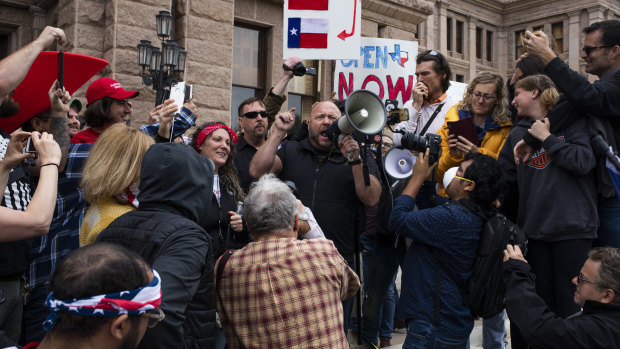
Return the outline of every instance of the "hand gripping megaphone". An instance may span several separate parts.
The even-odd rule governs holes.
[[[392,148],[386,154],[384,158],[384,169],[386,173],[390,176],[395,179],[404,179],[408,178],[412,175],[413,167],[417,159],[410,151],[406,149]]]
[[[347,135],[352,133],[356,130],[364,134],[371,135],[381,132],[385,126],[386,120],[386,112],[383,103],[375,93],[364,90],[356,90],[347,97],[344,110],[345,115],[332,124],[326,132],[329,139],[333,139],[339,135]]]

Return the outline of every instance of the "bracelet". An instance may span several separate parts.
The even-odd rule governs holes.
[[[59,168],[59,164],[53,163],[46,163],[48,164],[44,164],[40,166],[41,168],[45,166],[48,166],[53,165],[57,167],[58,170]]]

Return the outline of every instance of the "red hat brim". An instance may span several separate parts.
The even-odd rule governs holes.
[[[57,52],[45,51],[40,53],[32,65],[24,79],[16,89],[12,97],[21,105],[19,113],[8,118],[0,118],[0,128],[7,132],[11,133],[27,121],[50,108],[48,93],[49,89],[57,78],[58,64]],[[64,73],[63,82],[66,90],[72,94],[110,63],[105,60],[85,55],[64,52]]]

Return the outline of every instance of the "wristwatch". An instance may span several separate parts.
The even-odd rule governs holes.
[[[357,156],[359,157],[356,160],[348,161],[348,164],[352,166],[355,165],[360,164],[362,163],[361,156]]]
[[[304,221],[308,221],[309,219],[309,215],[305,209],[304,211],[299,213],[298,215],[298,219]]]

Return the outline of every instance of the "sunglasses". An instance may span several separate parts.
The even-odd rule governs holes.
[[[428,50],[424,52],[423,51],[422,55],[428,55],[433,56],[434,60],[435,60],[438,62],[440,66],[440,70],[443,71],[444,69],[444,67],[442,58],[438,52],[434,50]]]
[[[263,118],[266,118],[268,114],[269,113],[265,110],[261,110],[263,111],[251,111],[246,113],[240,116],[250,119],[254,119],[258,117],[259,115]]]
[[[455,175],[454,178],[455,178],[469,182],[472,182],[472,180],[462,177],[458,176]]]
[[[602,48],[608,48],[613,47],[608,45],[596,46],[583,46],[582,44],[581,49],[584,53],[585,52],[586,55],[590,55],[592,51]]]
[[[483,94],[479,92],[472,92],[472,98],[477,101],[478,100],[481,98],[487,103],[495,99],[496,97],[496,96],[488,94]]]
[[[165,314],[163,312],[160,308],[158,308],[146,313],[139,316],[146,317],[148,320],[147,325],[150,329],[154,327],[165,318]]]

